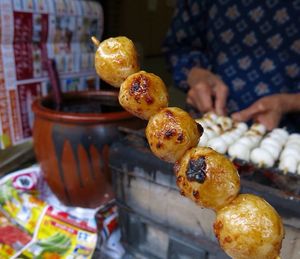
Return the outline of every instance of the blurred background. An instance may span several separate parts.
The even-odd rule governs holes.
[[[103,38],[122,35],[126,36],[133,40],[139,51],[142,68],[146,71],[154,73],[161,77],[169,88],[171,100],[171,105],[183,107],[185,99],[184,94],[175,87],[171,87],[172,83],[172,79],[170,74],[166,67],[166,63],[161,51],[161,46],[169,26],[174,10],[176,4],[176,0],[165,0],[161,1],[157,0],[102,0],[97,0],[103,5],[104,21],[104,31]]]

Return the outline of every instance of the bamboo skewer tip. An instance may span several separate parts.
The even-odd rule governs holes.
[[[96,47],[99,47],[100,43],[100,41],[94,36],[92,36],[91,39],[93,43]]]

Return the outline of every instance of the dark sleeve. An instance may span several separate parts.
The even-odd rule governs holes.
[[[163,52],[167,60],[167,63],[172,73],[175,85],[186,91],[188,90],[188,86],[186,82],[188,73],[191,68],[196,66],[204,68],[209,68],[209,60],[206,51],[206,26],[207,14],[205,11],[205,0],[177,0],[177,6],[169,29],[163,44]]]

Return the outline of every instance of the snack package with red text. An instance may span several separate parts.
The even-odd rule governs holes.
[[[21,253],[18,258],[91,258],[97,242],[97,230],[94,226],[90,226],[88,222],[51,206],[49,206],[46,212],[43,216],[37,229],[36,235],[33,241]]]
[[[41,177],[40,167],[36,166],[12,173],[0,179],[0,258],[49,258],[53,259],[64,258],[91,258],[96,247],[98,232],[95,216],[97,209],[89,209],[64,206],[58,201]]]

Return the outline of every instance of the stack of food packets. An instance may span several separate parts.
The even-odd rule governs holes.
[[[41,176],[39,167],[35,166],[9,174],[0,180],[0,258],[17,258],[21,257],[30,258],[91,258],[96,248],[97,243],[104,244],[112,232],[117,229],[117,213],[113,202],[100,208],[94,209],[90,209],[71,207],[66,207],[59,202],[46,185]],[[96,222],[96,216],[101,219],[100,222]]]

